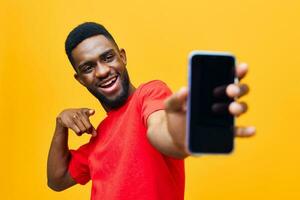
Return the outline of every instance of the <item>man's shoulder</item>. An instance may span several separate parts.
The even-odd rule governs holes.
[[[153,80],[149,81],[140,85],[137,89],[137,96],[141,98],[148,96],[153,96],[162,95],[166,94],[167,96],[171,94],[172,92],[165,82],[164,82],[160,80]]]
[[[141,90],[146,88],[161,87],[168,87],[166,83],[160,80],[152,80],[150,81],[149,81],[140,85],[140,86],[137,88]]]

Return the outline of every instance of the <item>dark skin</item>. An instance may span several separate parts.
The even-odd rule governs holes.
[[[105,110],[109,111],[113,109],[110,105],[102,101],[97,97],[104,96],[109,101],[115,101],[120,99],[125,90],[124,83],[126,79],[126,63],[127,65],[125,49],[119,49],[115,43],[101,35],[97,35],[89,38],[81,42],[72,52],[73,60],[73,65],[76,71],[74,76],[76,80],[90,91],[98,99]],[[81,108],[64,110],[56,117],[56,127],[49,152],[47,170],[48,182],[48,186],[56,191],[61,191],[70,187],[76,184],[68,172],[68,167],[70,159],[70,154],[68,146],[68,130],[70,129],[79,136],[85,133],[91,134],[95,138],[97,134],[89,119],[95,112],[93,109]],[[147,137],[150,143],[161,153],[176,158],[183,159],[190,155],[186,148],[185,137],[186,102],[188,92],[185,87],[165,100],[166,109],[154,112],[149,117],[147,123]],[[237,99],[245,95],[249,90],[247,84],[233,84],[226,87],[226,94],[231,97]],[[235,116],[239,116],[247,111],[247,103],[234,101],[229,107],[230,113]],[[236,127],[236,137],[248,137],[254,135],[255,131],[254,127]],[[237,76],[241,79],[246,75],[248,68],[246,64],[237,65]],[[129,81],[128,95],[131,95],[135,90],[134,86]]]

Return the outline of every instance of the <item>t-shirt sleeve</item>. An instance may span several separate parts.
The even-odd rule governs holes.
[[[147,128],[147,120],[150,115],[154,112],[156,111],[165,109],[164,102],[165,99],[172,94],[171,90],[168,87],[164,82],[160,81],[156,80],[158,81],[152,81],[144,85],[141,89],[141,93],[140,93],[142,101],[141,103],[142,111],[142,119],[144,123],[144,124]]]
[[[89,148],[89,144],[85,144],[78,149],[76,150],[70,150],[71,156],[71,157],[68,170],[72,178],[78,183],[83,185],[87,183],[90,179],[90,172],[88,164]]]

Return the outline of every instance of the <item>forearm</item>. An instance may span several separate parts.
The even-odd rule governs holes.
[[[190,155],[189,154],[186,150],[185,142],[185,138],[178,138],[174,137],[168,128],[167,121],[167,119],[164,111],[159,111],[150,116],[149,119],[149,124],[147,132],[148,139],[151,144],[159,151],[163,154],[172,157],[179,159],[183,159]]]
[[[161,131],[163,130],[152,129],[154,130],[148,130],[148,134],[149,135],[152,135],[151,139],[149,137],[148,138],[150,142],[158,151],[167,156],[168,156],[179,159],[183,159],[187,157],[188,155],[184,149],[184,148],[181,147],[176,145],[172,139],[167,131],[168,130]]]
[[[55,190],[59,190],[60,186],[64,184],[65,177],[68,171],[68,167],[70,158],[70,154],[68,146],[68,129],[62,126],[57,122],[56,121],[56,126],[54,135],[51,144],[48,157],[47,170],[48,186],[53,189]]]

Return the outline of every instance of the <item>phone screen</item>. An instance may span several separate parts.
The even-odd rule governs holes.
[[[234,119],[228,110],[228,106],[233,100],[226,95],[226,85],[234,82],[235,74],[235,59],[233,55],[211,54],[199,54],[195,53],[190,57],[189,82],[188,112],[187,114],[188,120],[187,124],[188,128],[188,147],[191,153],[229,153],[233,150],[234,126]]]

